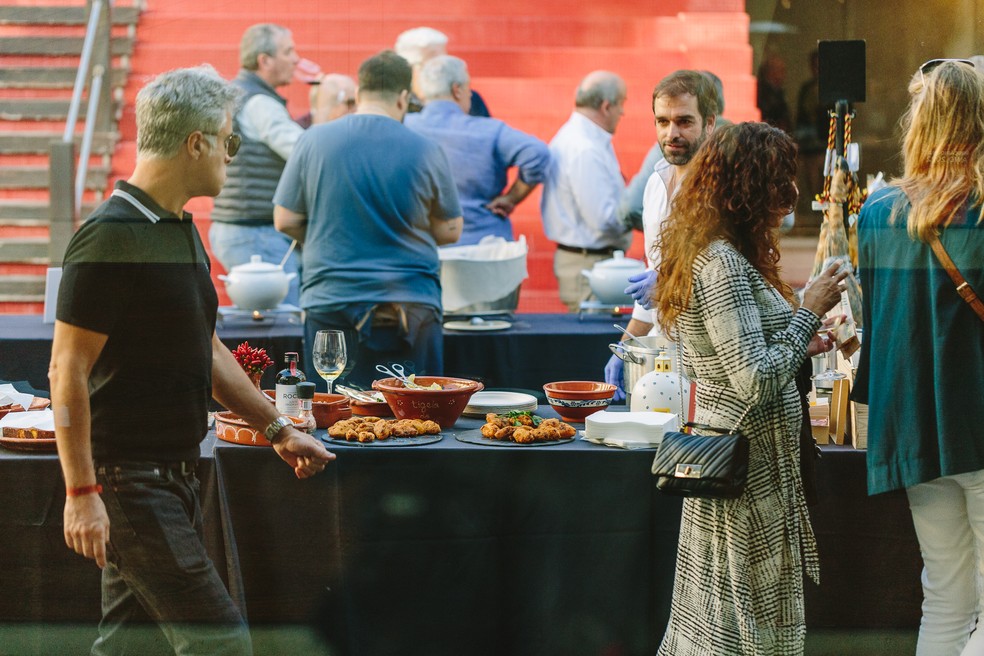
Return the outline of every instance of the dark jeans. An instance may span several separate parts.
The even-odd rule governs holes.
[[[374,304],[363,303],[349,305],[339,310],[328,312],[311,309],[306,310],[304,337],[305,351],[304,368],[308,381],[316,383],[318,391],[327,391],[327,385],[313,369],[311,351],[315,336],[319,330],[335,329],[344,331],[348,358],[346,367],[338,382],[357,385],[368,389],[373,380],[387,377],[374,369],[377,364],[399,363],[405,366],[407,373],[422,375],[443,375],[443,339],[442,314],[438,309],[420,304],[402,304],[407,324],[379,325],[372,314]]]
[[[182,655],[251,655],[252,649],[248,628],[205,551],[198,479],[194,472],[194,462],[166,464],[141,462],[137,463],[97,463],[97,478],[103,489],[102,497],[110,520],[110,540],[107,551],[107,564],[102,573],[102,619],[99,626],[99,636],[92,648],[92,655],[167,653]],[[152,645],[154,635],[160,638],[160,632],[149,630],[155,623],[171,645]]]

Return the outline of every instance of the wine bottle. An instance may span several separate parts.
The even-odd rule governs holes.
[[[298,417],[300,410],[300,406],[297,388],[297,384],[306,381],[306,376],[298,367],[298,353],[289,351],[285,356],[286,367],[277,374],[276,381],[276,406],[279,413]]]

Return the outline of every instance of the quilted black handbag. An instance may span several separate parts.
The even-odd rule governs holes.
[[[682,431],[665,433],[653,462],[652,472],[657,478],[656,487],[666,495],[724,499],[733,499],[741,496],[746,483],[750,441],[735,428],[728,430],[689,422],[683,427],[722,433],[712,436],[690,434]]]

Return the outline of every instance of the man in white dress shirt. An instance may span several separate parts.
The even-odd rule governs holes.
[[[631,243],[631,230],[620,220],[618,211],[625,184],[612,144],[612,137],[623,115],[627,86],[618,75],[605,71],[594,71],[586,76],[577,89],[574,112],[550,143],[552,166],[544,184],[541,207],[546,237],[557,243],[553,269],[558,281],[560,299],[572,311],[578,311],[581,302],[592,298],[590,288],[580,270],[591,269],[595,262],[612,257],[614,251],[627,249]]]
[[[637,301],[627,329],[634,336],[648,335],[656,322],[650,307],[650,298],[655,281],[657,264],[650,250],[670,209],[670,203],[697,150],[714,129],[720,105],[718,92],[713,83],[700,71],[680,70],[669,75],[656,86],[653,93],[653,108],[657,139],[664,158],[657,162],[645,188],[643,204],[643,233],[649,267],[646,272],[633,277],[634,282],[625,290]],[[623,398],[623,361],[613,354],[605,369],[605,381],[617,385],[616,400]]]

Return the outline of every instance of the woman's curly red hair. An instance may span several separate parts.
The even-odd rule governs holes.
[[[795,205],[797,194],[795,183],[797,150],[793,139],[783,131],[763,123],[746,122],[715,130],[696,153],[652,249],[659,266],[654,298],[659,324],[666,334],[672,334],[679,316],[689,305],[693,276],[693,263],[698,254],[712,242],[719,239],[729,241],[787,300],[794,301],[793,290],[779,277],[777,227]]]

